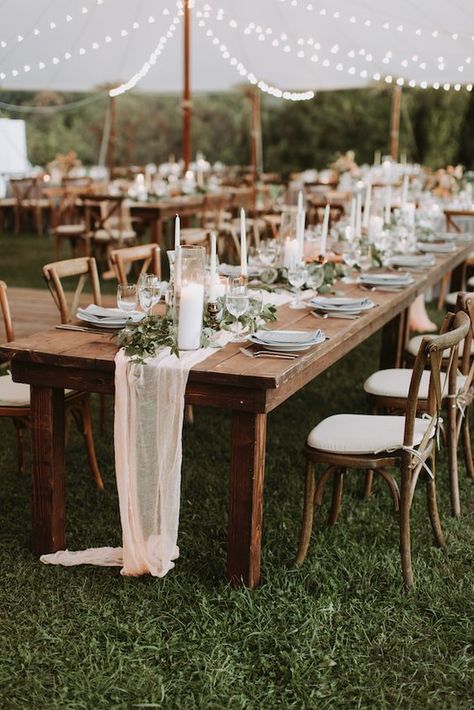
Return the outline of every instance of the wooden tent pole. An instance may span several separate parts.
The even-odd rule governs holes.
[[[252,111],[251,147],[251,156],[252,178],[254,184],[258,176],[259,166],[259,154],[260,132],[260,93],[258,88],[254,87],[251,95]]]
[[[184,78],[182,108],[182,146],[184,165],[184,170],[187,171],[192,159],[192,137],[191,133],[192,111],[192,107],[190,83],[190,15],[189,0],[184,0],[183,4],[184,20],[183,24],[184,32],[183,40],[184,42]]]
[[[401,109],[402,87],[396,83],[393,88],[391,107],[391,118],[390,141],[390,153],[393,160],[397,162],[399,149],[399,140],[400,118]]]
[[[113,179],[113,175],[115,164],[116,131],[116,127],[115,96],[109,96],[109,123],[110,129],[108,145],[108,166],[110,179]]]

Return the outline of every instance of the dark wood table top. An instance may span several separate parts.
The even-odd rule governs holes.
[[[414,283],[400,292],[366,291],[357,285],[336,284],[336,289],[349,296],[369,295],[376,304],[375,308],[365,312],[356,320],[329,319],[318,320],[307,310],[293,310],[286,306],[279,307],[275,328],[282,329],[295,328],[305,330],[322,329],[329,339],[323,343],[303,352],[294,361],[265,358],[252,360],[239,352],[239,344],[230,343],[191,369],[187,389],[202,392],[201,404],[222,404],[232,388],[238,400],[238,391],[253,392],[248,402],[242,401],[241,406],[257,411],[270,411],[284,400],[406,309],[415,298],[440,280],[444,274],[463,262],[472,250],[473,243],[462,243],[453,254],[436,255],[436,265],[422,272],[413,274]],[[35,371],[49,367],[52,378],[56,378],[57,386],[74,386],[75,372],[82,372],[77,385],[91,391],[113,391],[114,361],[117,350],[116,338],[112,335],[92,331],[88,333],[51,329],[0,346],[0,357],[4,360],[13,360],[15,365],[13,369],[15,380],[37,383]]]

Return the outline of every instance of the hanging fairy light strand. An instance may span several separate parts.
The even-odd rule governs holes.
[[[198,26],[213,45],[218,47],[222,57],[237,71],[242,78],[247,80],[250,84],[255,85],[263,92],[278,98],[293,101],[303,101],[310,100],[315,97],[315,92],[311,90],[305,91],[286,91],[257,78],[253,72],[247,70],[244,64],[231,54],[226,45],[222,43],[213,30],[207,24],[202,15],[198,22]]]
[[[405,58],[400,61],[400,70],[395,77],[390,73],[385,74],[381,69],[381,65],[393,64],[393,54],[392,50],[386,50],[381,59],[376,59],[371,51],[364,48],[347,50],[347,59],[356,60],[345,64],[339,54],[342,48],[337,43],[333,44],[326,54],[320,52],[323,45],[312,37],[306,40],[301,37],[297,39],[295,46],[286,32],[277,32],[271,27],[264,27],[252,21],[246,24],[243,31],[245,35],[255,35],[260,42],[271,39],[271,47],[288,54],[292,53],[300,60],[308,60],[313,63],[317,63],[324,69],[335,69],[339,72],[353,76],[357,75],[364,79],[382,80],[389,84],[393,82],[401,86],[406,84],[412,88],[418,86],[423,89],[430,87],[437,89],[441,87],[446,90],[453,89],[459,92],[463,87],[461,81],[452,83],[432,82],[425,80],[418,81],[412,78],[406,78],[400,75],[413,64],[420,70],[425,71],[429,65],[426,60],[421,60],[417,53],[413,53],[410,59]],[[221,8],[213,10],[209,3],[205,3],[196,13],[196,17],[203,21],[211,19],[211,12],[214,12],[214,19],[220,23],[226,17],[229,27],[235,30],[241,29],[238,20]],[[472,57],[468,56],[461,65],[456,68],[461,75],[467,66],[471,65]],[[443,56],[439,56],[437,69],[442,72],[446,67]],[[356,61],[363,61],[368,67],[361,68],[354,65]],[[463,85],[467,91],[472,91],[472,84],[468,83]]]
[[[89,7],[84,5],[76,15],[67,14],[53,20],[48,21],[45,28],[41,31],[38,27],[34,27],[32,31],[28,35],[24,35],[19,32],[14,39],[7,41],[4,39],[0,39],[0,49],[5,49],[24,42],[30,37],[36,38],[45,32],[53,31],[59,27],[62,23],[67,24],[71,23],[75,19],[86,16],[94,8],[90,6]],[[105,0],[96,0],[95,6],[100,6],[104,4]]]
[[[109,97],[115,97],[127,92],[134,88],[148,73],[155,64],[162,53],[169,40],[172,39],[177,28],[181,20],[178,12],[178,14],[174,16],[167,32],[162,35],[157,45],[150,55],[148,59],[134,75],[126,82],[109,91]]]
[[[76,57],[82,57],[91,51],[96,51],[111,43],[114,38],[112,34],[106,34],[104,38],[99,41],[93,41],[89,47],[81,46],[73,52],[66,51],[62,57],[55,56],[47,60],[41,60],[36,64],[25,63],[22,67],[14,68],[8,72],[16,79],[17,76],[38,70],[42,71],[49,65],[57,66]],[[139,22],[135,21],[132,25],[126,28],[122,28],[114,37],[119,40],[127,38],[132,32],[139,30],[142,26]],[[150,15],[144,24],[154,24],[156,21],[155,17]],[[6,71],[0,71],[0,81],[4,80],[8,77]],[[171,13],[166,7],[162,12],[163,16],[167,16]]]
[[[458,31],[448,31],[442,28],[436,28],[419,25],[415,26],[405,21],[394,20],[390,21],[386,20],[374,20],[371,18],[363,18],[352,13],[348,13],[336,8],[316,7],[316,3],[296,0],[280,0],[281,3],[287,4],[294,8],[304,9],[309,12],[318,14],[322,17],[329,17],[336,20],[346,21],[352,24],[358,24],[363,25],[367,28],[383,29],[387,31],[392,30],[402,33],[412,33],[417,37],[426,36],[430,36],[434,39],[441,37],[446,37],[456,42],[459,40],[466,40],[474,42],[474,35],[466,35]]]

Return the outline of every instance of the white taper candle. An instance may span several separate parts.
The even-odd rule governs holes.
[[[245,211],[242,207],[240,214],[240,237],[241,259],[241,277],[248,277],[247,252],[246,225]]]

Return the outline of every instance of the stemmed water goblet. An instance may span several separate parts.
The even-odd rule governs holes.
[[[293,309],[301,309],[306,307],[301,300],[301,288],[306,282],[308,274],[305,262],[303,261],[297,261],[289,266],[287,275],[288,281],[296,290],[296,298],[290,303],[289,307]]]
[[[342,256],[344,262],[349,268],[349,273],[353,267],[359,264],[359,260],[361,255],[360,247],[360,243],[354,239],[345,242]],[[351,278],[348,275],[343,278],[344,283],[353,284],[357,282],[356,280]]]
[[[241,277],[229,277],[227,282],[226,293],[226,309],[236,320],[236,330],[233,329],[234,336],[232,341],[237,342],[241,341],[241,326],[239,318],[248,311],[250,304],[248,289],[246,282]]]
[[[139,279],[138,284],[138,297],[141,308],[145,312],[147,316],[150,315],[153,306],[159,302],[161,295],[161,285],[158,277],[152,274],[142,274]]]
[[[314,263],[309,265],[307,269],[307,277],[306,282],[307,286],[317,292],[318,289],[323,285],[324,281],[324,265],[320,263]]]
[[[138,302],[137,285],[124,283],[122,284],[118,284],[117,289],[117,307],[126,314],[128,314],[136,310]]]

